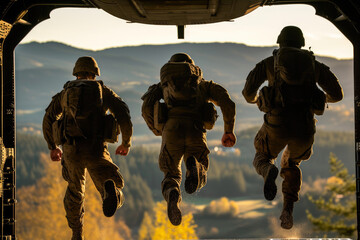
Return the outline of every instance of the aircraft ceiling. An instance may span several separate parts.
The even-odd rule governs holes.
[[[316,10],[316,14],[322,16],[330,21],[339,28],[350,41],[355,42],[359,42],[360,29],[360,0],[240,0],[150,0],[48,0],[0,0],[0,38],[3,31],[7,31],[13,24],[29,24],[34,26],[43,20],[49,18],[49,14],[53,9],[63,7],[81,7],[100,8],[109,13],[117,17],[128,21],[149,24],[174,25],[180,26],[194,24],[204,24],[231,20],[242,16],[264,5],[295,4],[308,4],[313,6]]]

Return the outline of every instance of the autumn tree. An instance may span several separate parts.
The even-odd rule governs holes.
[[[142,220],[138,234],[138,239],[141,240],[152,240],[153,232],[154,234],[154,226],[153,226],[151,217],[148,212],[145,212],[144,215],[143,220]]]
[[[341,237],[349,237],[354,236],[356,229],[356,208],[355,193],[356,189],[355,180],[355,176],[348,173],[348,169],[344,165],[334,154],[330,154],[329,164],[330,162],[330,172],[334,175],[328,178],[324,192],[316,199],[312,196],[308,194],[308,199],[319,209],[323,212],[323,215],[316,217],[307,210],[307,217],[314,226],[315,230],[327,233],[332,231]]]
[[[139,230],[139,236],[138,240],[155,240],[160,239],[164,240],[169,239],[198,239],[195,230],[197,226],[194,221],[193,216],[190,212],[182,217],[182,223],[178,226],[173,226],[168,219],[167,214],[167,205],[165,201],[157,203],[154,209],[154,215],[152,219],[146,212],[143,220]]]
[[[44,169],[44,176],[37,181],[35,185],[27,186],[18,189],[17,194],[18,202],[17,209],[17,235],[20,240],[25,239],[37,239],[62,240],[71,238],[71,231],[67,224],[63,203],[63,199],[67,184],[62,178],[61,173],[61,164],[51,161],[47,154],[41,154],[41,162]],[[116,240],[131,239],[131,231],[123,221],[116,221],[115,218],[107,218],[103,215],[102,208],[102,202],[101,198],[89,176],[88,177],[86,187],[85,208],[84,233],[86,239],[109,239]]]

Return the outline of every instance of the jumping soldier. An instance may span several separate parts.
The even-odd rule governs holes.
[[[83,231],[84,205],[86,173],[88,171],[103,200],[103,211],[105,216],[110,217],[114,215],[116,210],[121,207],[124,201],[124,197],[121,190],[124,186],[124,182],[117,166],[113,163],[107,148],[107,142],[117,142],[121,127],[122,137],[122,144],[117,147],[116,154],[127,156],[130,150],[132,131],[132,125],[128,107],[116,93],[104,85],[102,81],[97,81],[95,77],[100,75],[100,70],[94,58],[86,56],[78,59],[73,70],[76,80],[68,81],[61,92],[55,95],[47,109],[43,121],[43,133],[49,149],[52,161],[61,161],[63,178],[67,181],[68,185],[64,199],[64,205],[69,227],[73,230],[72,240],[84,240]],[[111,114],[106,114],[109,109]],[[62,150],[58,147],[62,144]]]
[[[248,103],[256,103],[261,111],[265,112],[264,123],[256,135],[254,142],[256,152],[253,164],[258,174],[264,177],[264,197],[270,201],[274,199],[277,192],[276,179],[278,174],[278,170],[274,162],[279,153],[285,148],[281,160],[281,168],[280,175],[283,179],[282,187],[283,197],[283,209],[280,217],[282,229],[290,229],[293,225],[293,213],[294,202],[299,201],[299,193],[302,180],[300,166],[301,160],[308,160],[312,154],[315,130],[315,121],[314,114],[322,115],[326,104],[340,101],[343,97],[343,91],[336,77],[325,64],[316,61],[313,52],[301,49],[306,43],[300,28],[293,26],[288,26],[283,28],[277,40],[280,48],[274,51],[272,56],[265,59],[258,63],[248,76],[242,93]],[[269,85],[264,87],[258,93],[258,89],[267,80]],[[321,87],[321,91],[317,86]]]
[[[209,151],[206,141],[206,130],[212,129],[217,118],[217,114],[213,103],[220,107],[223,114],[224,124],[224,133],[222,137],[222,145],[226,147],[231,147],[235,144],[236,140],[234,133],[235,113],[235,105],[225,89],[212,81],[207,81],[203,79],[201,69],[194,62],[188,54],[182,53],[177,53],[171,57],[169,61],[161,68],[160,75],[161,79],[160,83],[150,86],[148,91],[143,95],[142,115],[148,126],[156,136],[162,136],[162,142],[159,163],[160,169],[164,174],[164,178],[162,182],[162,191],[164,199],[167,201],[168,215],[170,222],[174,225],[180,225],[182,217],[179,205],[181,198],[180,188],[181,180],[181,160],[184,159],[186,168],[185,191],[191,194],[205,186],[206,182],[206,174],[209,164]],[[159,102],[162,98],[164,102]]]

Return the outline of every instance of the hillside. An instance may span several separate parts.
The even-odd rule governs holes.
[[[200,236],[207,239],[216,237],[220,239],[229,238],[251,238],[270,235],[275,227],[268,223],[276,221],[280,210],[281,196],[280,191],[272,205],[263,200],[262,186],[264,181],[258,176],[252,166],[253,153],[252,141],[257,130],[254,128],[238,132],[238,144],[241,150],[240,155],[228,154],[219,154],[212,149],[210,156],[210,165],[207,185],[200,191],[192,195],[186,194],[182,183],[183,201],[182,206],[186,211],[190,210],[194,211],[195,220],[199,227],[198,232]],[[126,224],[136,233],[145,211],[151,211],[155,202],[163,199],[161,192],[160,185],[163,175],[158,166],[158,149],[139,147],[133,147],[128,157],[114,156],[115,149],[113,145],[109,149],[114,161],[119,167],[125,181],[124,193],[126,197],[126,203],[118,213],[117,217],[125,220]],[[300,200],[295,211],[297,223],[307,222],[305,210],[310,208],[315,211],[304,195],[310,190],[321,190],[321,185],[315,183],[330,176],[328,163],[330,151],[335,153],[349,170],[354,175],[353,142],[353,134],[340,132],[327,132],[319,131],[315,140],[315,153],[308,162],[302,163],[301,167],[304,179]],[[17,134],[17,190],[21,191],[26,187],[32,188],[46,173],[45,168],[40,156],[49,156],[44,139],[40,136],[32,135]],[[247,201],[251,206],[248,213],[249,206],[240,205],[236,208],[240,215],[234,218],[231,214],[223,215],[216,213],[209,214],[201,210],[211,201],[215,201],[223,197],[238,200],[244,205]],[[303,224],[299,224],[299,230],[304,238],[314,236],[308,227],[304,228]],[[47,158],[51,165],[57,165],[58,172],[53,174],[60,177],[61,173],[60,162],[52,162]],[[280,190],[282,178],[278,177],[277,184]],[[259,232],[258,224],[265,224],[263,229]],[[219,229],[214,233],[213,228]],[[279,161],[275,164],[279,166]],[[63,180],[58,180],[63,184]]]

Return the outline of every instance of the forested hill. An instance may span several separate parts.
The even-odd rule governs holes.
[[[240,196],[248,193],[252,189],[246,186],[259,180],[252,166],[252,162],[254,154],[253,140],[257,130],[256,128],[251,128],[237,133],[238,139],[236,146],[240,149],[240,153],[236,153],[221,151],[215,151],[211,148],[210,162],[209,182],[217,180],[220,185],[221,181],[233,181],[233,184],[239,185],[236,191],[225,189],[211,189],[217,184],[210,184],[204,194],[214,197],[221,194]],[[308,176],[313,178],[329,176],[329,170],[328,161],[330,152],[335,153],[343,162],[350,172],[354,174],[354,151],[353,147],[354,137],[351,133],[319,131],[316,135],[314,149],[314,154],[309,161],[302,163],[301,167],[303,171],[304,179]],[[125,178],[137,176],[136,177],[141,179],[155,192],[159,190],[159,185],[162,178],[162,174],[158,168],[157,160],[159,152],[159,148],[149,148],[140,146],[132,148],[129,156],[125,157],[114,156],[115,151],[114,146],[110,146],[110,152],[115,162],[120,165],[121,171]],[[17,182],[18,186],[31,185],[43,175],[43,167],[39,161],[40,157],[40,153],[49,153],[45,142],[41,136],[22,134],[18,134],[17,139]],[[158,192],[154,196],[160,196]],[[279,160],[276,164],[279,166]]]
[[[101,79],[112,88],[128,103],[134,124],[135,136],[151,136],[141,116],[141,97],[150,85],[159,82],[159,71],[163,64],[167,62],[171,55],[178,52],[185,52],[191,55],[197,65],[202,68],[205,79],[216,81],[225,87],[229,92],[237,107],[236,126],[237,131],[262,123],[262,114],[258,110],[256,106],[246,103],[241,94],[247,75],[259,61],[271,55],[275,47],[252,47],[240,44],[230,43],[188,43],[164,45],[147,45],[132,47],[123,47],[94,51],[74,48],[57,42],[20,44],[16,49],[16,91],[17,113],[17,125],[20,131],[35,131],[39,132],[44,110],[49,103],[53,95],[61,90],[66,81],[73,79],[72,72],[73,66],[78,56],[90,55],[96,58],[101,70]],[[324,116],[319,117],[318,128],[336,131],[352,131],[354,126],[353,111],[353,95],[352,60],[340,60],[317,56],[316,59],[327,64],[340,80],[344,89],[345,97],[342,102],[335,104],[330,104]],[[215,129],[222,130],[222,121],[220,116]],[[140,138],[135,138],[136,143],[141,143]]]

